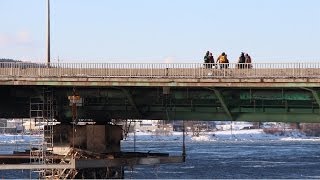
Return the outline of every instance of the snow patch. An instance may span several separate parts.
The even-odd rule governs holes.
[[[199,137],[195,136],[191,137],[191,140],[194,141],[214,141],[214,139],[210,138],[209,135],[203,135],[201,136],[197,136]]]
[[[185,141],[259,141],[272,140],[295,141],[305,141],[303,140],[311,141],[315,141],[320,140],[320,138],[316,137],[309,137],[302,133],[298,131],[289,131],[282,134],[267,134],[261,129],[250,129],[248,130],[230,130],[210,132],[203,132],[198,136],[192,136],[191,132],[188,132],[185,137]],[[182,141],[183,137],[182,136],[182,132],[173,132],[168,135],[155,135],[151,133],[143,132],[136,132],[136,141]],[[134,141],[134,134],[131,132],[126,140],[129,141]]]

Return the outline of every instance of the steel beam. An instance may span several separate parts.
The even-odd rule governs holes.
[[[109,159],[100,159],[96,160],[92,159],[83,159],[75,160],[75,169],[92,168],[96,168],[117,167],[122,166],[143,165],[154,165],[159,164],[178,163],[182,163],[183,161],[183,157],[181,156],[174,156],[170,157],[150,157],[130,158]]]
[[[134,109],[138,116],[138,117],[142,117],[142,115],[135,102],[132,97],[132,95],[128,92],[129,91],[123,88],[120,88],[121,90],[127,98],[130,104]]]
[[[235,120],[234,119],[226,104],[222,95],[216,88],[207,88],[209,89],[213,91],[214,91],[215,94],[219,100],[219,101],[222,106],[224,110],[231,119],[231,120]]]
[[[313,89],[302,87],[300,88],[311,92],[314,98],[319,106],[320,109],[320,99],[318,94],[317,91],[316,91]]]
[[[144,165],[169,164],[167,163],[179,163],[183,162],[183,157],[181,156],[174,156],[170,157],[149,157],[127,158],[105,159],[71,159],[70,164],[1,164],[0,166],[0,170],[8,170],[29,169],[73,169],[96,168],[117,167],[121,166]]]
[[[276,113],[264,113],[266,112],[248,113],[243,112],[241,113],[232,113],[235,115],[233,121],[237,121],[260,122],[294,122],[315,123],[319,123],[320,121],[320,117],[318,113],[286,113],[282,112]],[[182,119],[186,121],[195,119],[205,121],[230,121],[230,117],[225,113],[199,112],[176,112],[174,113],[169,113],[170,117],[174,120],[180,120]],[[163,112],[157,112],[159,113],[146,114],[145,118],[148,119],[152,120],[156,120],[160,119],[163,115]]]
[[[31,169],[29,170],[34,169],[72,169],[76,166],[73,164],[1,164],[0,166],[0,170],[8,170]]]

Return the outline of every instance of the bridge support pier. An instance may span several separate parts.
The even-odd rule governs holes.
[[[114,125],[88,125],[76,126],[73,133],[72,125],[56,125],[54,129],[54,153],[65,155],[72,149],[75,153],[73,155],[76,160],[79,159],[86,158],[94,160],[108,159],[114,159],[115,154],[120,153],[120,142],[122,139],[122,131],[121,127]],[[72,178],[91,178],[89,179],[98,178],[124,178],[124,173],[123,166],[108,167],[107,165],[104,167],[94,168],[90,167],[86,168],[85,165],[81,167],[83,168],[76,169],[76,175]],[[61,149],[65,149],[65,152],[61,151]]]
[[[67,166],[65,169],[61,167],[54,167],[58,173],[48,176],[53,179],[57,177],[62,179],[69,178],[73,179],[78,178],[90,179],[99,178],[124,178],[124,167],[128,166],[132,167],[136,165],[151,165],[173,163],[181,163],[185,161],[182,156],[170,156],[166,153],[157,153],[125,152],[121,152],[120,143],[122,139],[122,128],[117,125],[90,125],[76,126],[73,132],[73,125],[56,125],[54,128],[54,148],[53,153],[63,155],[65,156],[61,160],[62,165]],[[22,167],[23,169],[30,168],[30,165]]]

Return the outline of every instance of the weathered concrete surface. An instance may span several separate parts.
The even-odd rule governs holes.
[[[293,79],[289,78],[224,78],[205,78],[199,79],[187,78],[183,79],[179,78],[114,78],[102,78],[97,77],[85,78],[72,77],[68,78],[62,78],[54,77],[48,78],[16,77],[14,78],[6,77],[0,79],[0,85],[9,85],[20,86],[25,85],[38,86],[42,85],[49,86],[65,86],[69,87],[78,86],[103,87],[107,86],[112,87],[112,86],[135,87],[199,87],[320,87],[320,80],[311,78],[297,78]]]
[[[222,69],[186,68],[180,67],[157,69],[156,67],[143,68],[139,69],[132,67],[132,69],[124,68],[114,68],[105,64],[106,68],[90,68],[86,67],[80,68],[82,66],[71,68],[54,67],[48,68],[41,67],[39,68],[0,68],[0,85],[37,85],[60,86],[90,86],[94,87],[101,86],[123,86],[152,87],[156,86],[185,87],[273,87],[320,87],[320,70],[317,68],[304,68],[300,67],[290,68],[266,68],[240,69],[234,68]]]
[[[115,152],[120,152],[120,141],[123,139],[122,134],[122,130],[119,126],[113,125],[90,125],[76,126],[75,129],[74,140],[73,138],[72,129],[72,125],[54,125],[54,146],[63,147],[71,147],[74,142],[74,147],[98,153]]]
[[[122,139],[123,141],[123,136],[122,127],[117,125],[112,125],[114,126],[108,125],[106,127],[106,151],[109,152],[120,152],[121,150],[121,148],[120,143]]]
[[[101,153],[106,151],[107,146],[106,142],[107,144],[106,138],[107,140],[106,133],[106,127],[103,125],[87,125],[86,128],[86,138],[87,150],[89,150],[93,152],[97,152]]]

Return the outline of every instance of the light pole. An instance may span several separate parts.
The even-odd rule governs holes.
[[[3,135],[5,133],[6,125],[7,127],[6,123],[2,122],[0,122],[0,124],[2,124],[2,126],[0,126],[0,128],[2,129],[2,133]]]
[[[50,0],[47,0],[47,65],[49,68],[50,64]]]

